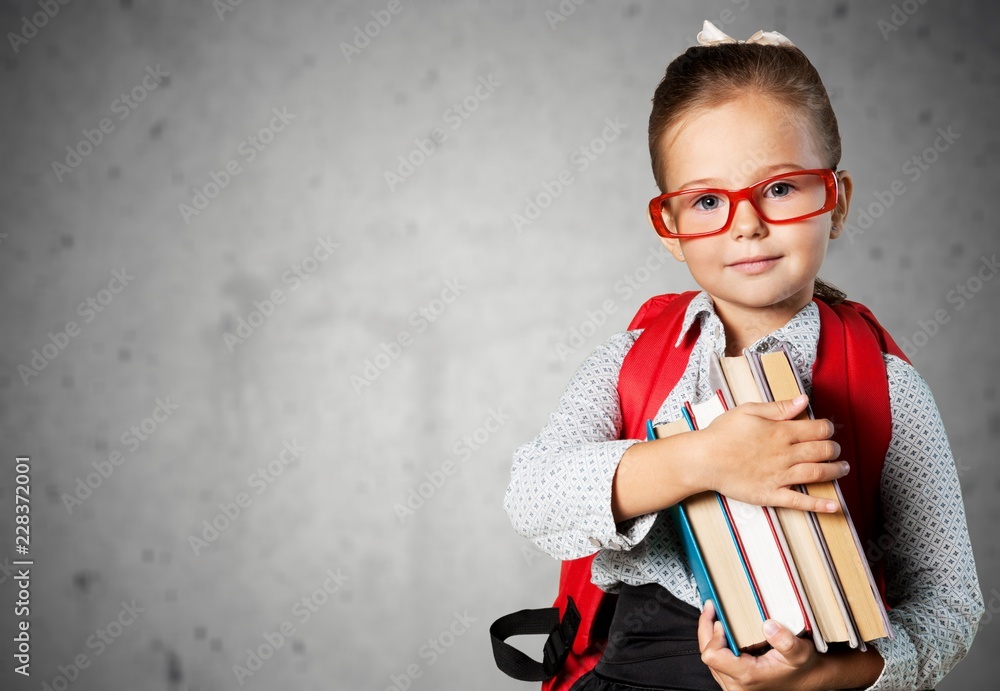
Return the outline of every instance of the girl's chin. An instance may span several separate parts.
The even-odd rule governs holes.
[[[721,299],[735,307],[752,310],[769,310],[792,307],[799,309],[812,299],[812,293],[805,290],[789,294],[786,289],[777,291],[764,289],[762,285],[758,290],[753,289],[721,291],[717,294],[708,289],[709,294],[717,299]]]

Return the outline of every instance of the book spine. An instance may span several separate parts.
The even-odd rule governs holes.
[[[761,594],[760,588],[738,529],[733,519],[728,500],[723,494],[716,493],[732,538],[737,551],[740,557],[740,561],[751,588],[752,593],[762,620],[768,619],[769,615]]]
[[[710,599],[714,604],[717,620],[722,624],[727,644],[735,656],[740,656],[740,651],[731,632],[726,616],[720,603],[686,513],[681,501],[670,508],[669,512],[674,522],[681,540],[682,547],[695,580],[703,604]],[[657,436],[651,421],[647,421],[647,440],[654,440]],[[684,416],[690,430],[696,429],[688,410],[683,410]]]
[[[709,599],[714,603],[717,618],[722,624],[728,646],[737,657],[741,654],[732,634],[724,612],[706,567],[700,550],[682,504],[678,503],[669,509],[681,538],[681,543],[697,585],[703,605]]]
[[[815,624],[811,609],[808,604],[808,599],[804,595],[804,591],[799,574],[790,553],[784,532],[781,528],[773,507],[764,507],[766,519],[772,536],[778,547],[784,569],[792,585],[796,600],[805,622],[805,631],[812,634],[815,629]]]
[[[846,626],[849,638],[848,642],[850,647],[865,649],[864,643],[860,638],[856,623],[848,605],[842,584],[837,574],[829,548],[815,513],[807,511],[805,513],[809,527],[816,545],[820,549],[821,561],[832,588],[834,596],[842,618]],[[800,485],[796,489],[805,492],[804,486]]]

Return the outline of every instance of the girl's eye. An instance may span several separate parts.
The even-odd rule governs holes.
[[[765,196],[775,198],[780,198],[786,196],[791,193],[794,189],[793,185],[785,180],[780,182],[777,182],[770,185],[765,192]]]
[[[693,202],[693,207],[698,210],[705,211],[714,211],[720,208],[723,204],[723,200],[719,197],[715,195],[703,195],[696,198]]]

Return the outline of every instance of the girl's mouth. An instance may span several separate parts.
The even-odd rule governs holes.
[[[774,266],[780,258],[776,256],[769,257],[767,256],[756,256],[739,260],[729,265],[730,268],[745,274],[757,274],[765,272]]]

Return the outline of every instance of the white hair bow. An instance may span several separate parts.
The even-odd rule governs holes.
[[[766,32],[759,30],[745,41],[737,41],[723,32],[710,21],[705,20],[702,31],[697,36],[697,41],[702,45],[709,46],[724,43],[756,43],[766,45],[795,46],[790,40],[779,32],[772,31]]]

